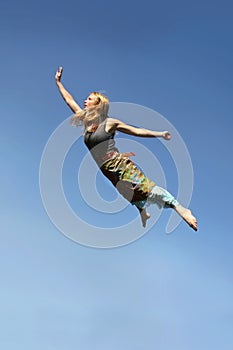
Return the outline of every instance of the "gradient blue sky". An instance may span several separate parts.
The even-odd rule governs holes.
[[[1,70],[1,195],[1,233],[0,346],[5,350],[68,350],[117,350],[155,350],[232,350],[233,346],[233,268],[232,203],[232,133],[233,81],[232,66],[233,6],[230,1],[145,1],[137,3],[133,1],[70,1],[9,1],[0,4]],[[64,67],[64,84],[80,102],[93,90],[105,90],[111,101],[136,103],[154,109],[170,120],[182,136],[191,155],[194,171],[194,189],[191,206],[199,221],[199,232],[194,234],[184,222],[169,237],[164,233],[169,213],[164,211],[155,227],[139,240],[121,248],[105,250],[84,247],[68,239],[53,226],[44,209],[41,200],[38,182],[41,155],[48,138],[58,125],[71,114],[59,95],[54,82],[54,72],[60,64]],[[166,169],[166,155],[161,160],[171,189],[176,190],[175,170],[171,165]],[[157,141],[155,152],[163,152]]]

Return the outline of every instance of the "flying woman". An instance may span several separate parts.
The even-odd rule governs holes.
[[[66,90],[61,82],[62,72],[63,70],[61,66],[56,73],[55,80],[62,97],[66,103],[74,113],[71,119],[71,124],[76,127],[81,124],[84,130],[84,141],[101,171],[112,183],[117,189],[120,194],[139,210],[141,218],[142,224],[145,228],[146,223],[150,216],[145,209],[151,204],[156,204],[160,207],[171,208],[175,210],[188,224],[192,228],[197,232],[197,221],[189,209],[185,208],[166,190],[158,186],[144,175],[129,157],[134,153],[119,153],[114,141],[115,132],[119,131],[129,135],[140,137],[155,138],[160,137],[168,141],[171,137],[169,131],[155,131],[131,126],[126,124],[119,120],[108,117],[109,103],[107,97],[98,92],[92,92],[84,102],[83,110],[76,102],[69,92]]]

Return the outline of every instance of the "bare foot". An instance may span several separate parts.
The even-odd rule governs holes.
[[[185,209],[187,210],[183,213],[183,218],[188,224],[188,225],[196,231],[197,231],[197,221],[195,217],[194,217],[189,209]]]
[[[140,211],[141,219],[143,227],[146,227],[146,221],[150,218],[150,214],[145,211],[147,210],[143,209],[144,210]]]
[[[187,222],[190,227],[196,231],[197,231],[197,222],[196,218],[192,215],[192,213],[189,209],[185,208],[181,205],[180,204],[174,208],[177,213]]]

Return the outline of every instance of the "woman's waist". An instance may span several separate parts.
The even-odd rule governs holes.
[[[108,165],[111,167],[118,168],[121,164],[125,163],[126,164],[133,162],[129,159],[131,156],[135,156],[135,153],[131,152],[120,153],[118,150],[114,150],[116,151],[107,152],[101,159],[101,163],[100,167],[108,167]]]
[[[98,151],[96,152],[92,150],[91,149],[91,153],[94,159],[97,163],[99,167],[101,167],[108,161],[115,158],[119,155],[120,155],[119,151],[116,149],[114,149],[103,153]]]

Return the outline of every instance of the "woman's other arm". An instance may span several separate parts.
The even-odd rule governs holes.
[[[107,127],[106,125],[107,129],[106,131],[111,132],[119,131],[129,135],[131,135],[139,137],[148,137],[146,138],[155,137],[161,137],[165,139],[166,140],[170,140],[171,138],[171,134],[167,131],[155,131],[147,129],[132,126],[122,122],[122,121],[116,119],[110,118],[108,118]]]

